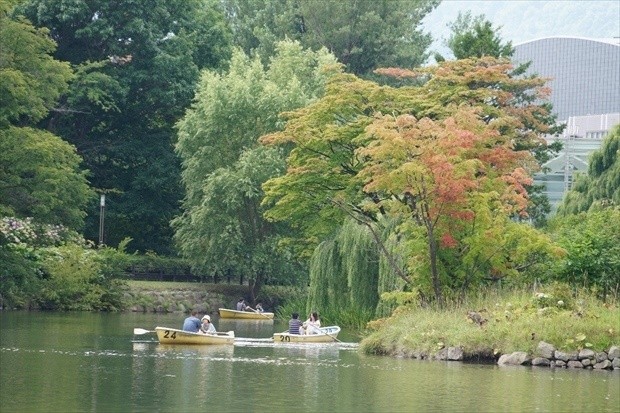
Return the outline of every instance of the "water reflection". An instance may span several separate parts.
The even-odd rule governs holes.
[[[32,322],[32,313],[0,313],[0,408],[1,412],[129,411],[228,412],[280,411],[313,412],[360,412],[461,411],[569,412],[592,411],[617,413],[620,402],[620,373],[541,369],[529,367],[499,368],[494,365],[472,365],[455,362],[439,362],[364,356],[358,353],[356,343],[274,343],[270,338],[274,331],[286,329],[283,323],[269,324],[230,320],[218,326],[218,330],[242,331],[234,345],[208,346],[159,345],[153,335],[131,336],[135,327],[150,329],[156,325],[175,325],[179,315],[37,314],[37,323]],[[46,335],[40,335],[40,325],[46,325]]]
[[[217,325],[218,331],[228,331],[233,330],[235,333],[235,337],[240,338],[267,338],[272,337],[273,333],[274,319],[256,320],[250,319],[246,320],[240,319],[220,319]]]

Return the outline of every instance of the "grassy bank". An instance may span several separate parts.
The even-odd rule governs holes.
[[[369,323],[371,333],[361,342],[361,350],[366,353],[406,356],[413,356],[422,352],[431,355],[446,347],[462,347],[465,358],[494,357],[515,351],[525,351],[532,354],[540,341],[552,344],[559,350],[570,351],[589,348],[595,351],[607,351],[611,345],[620,345],[620,311],[616,300],[602,302],[583,292],[576,295],[558,287],[556,291],[532,293],[524,292],[490,293],[469,299],[467,303],[449,305],[443,309],[415,307],[411,306],[398,308],[391,317]]]

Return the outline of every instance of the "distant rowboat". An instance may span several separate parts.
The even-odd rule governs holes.
[[[189,332],[177,329],[162,327],[156,327],[155,331],[160,344],[194,344],[201,345],[224,344],[234,344],[234,331],[223,332],[214,334],[206,334]]]
[[[268,312],[239,311],[228,309],[222,308],[218,308],[219,312],[220,318],[227,319],[248,319],[261,320],[259,319],[268,320],[272,320],[274,317],[274,313]]]
[[[300,343],[314,343],[339,342],[337,336],[341,329],[339,326],[330,326],[328,327],[321,327],[319,334],[307,334],[302,335],[294,334],[289,334],[288,332],[276,333],[273,336],[274,343],[287,343],[291,342]]]

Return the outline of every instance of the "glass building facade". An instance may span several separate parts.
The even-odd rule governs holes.
[[[559,123],[567,124],[564,133],[560,138],[546,137],[550,141],[558,138],[563,144],[563,151],[555,158],[543,165],[549,172],[533,177],[536,183],[545,185],[545,192],[552,206],[552,211],[556,210],[566,191],[570,189],[574,172],[586,173],[590,154],[595,150],[599,149],[604,138],[614,126],[620,122],[620,39],[590,39],[570,37],[554,37],[540,39],[516,45],[513,60],[515,64],[531,62],[527,73],[550,79],[547,84],[551,90],[550,100]]]

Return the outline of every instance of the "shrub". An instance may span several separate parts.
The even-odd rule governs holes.
[[[603,296],[610,293],[617,294],[620,287],[620,208],[610,208],[604,210],[585,213],[558,218],[551,223],[550,230],[555,238],[557,243],[567,251],[567,255],[554,269],[552,279],[583,287],[598,287]]]

